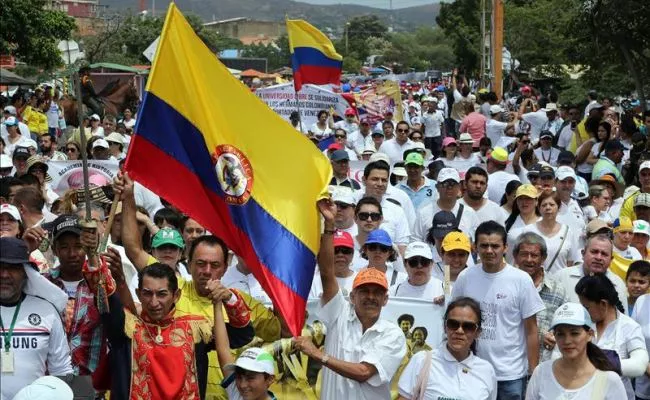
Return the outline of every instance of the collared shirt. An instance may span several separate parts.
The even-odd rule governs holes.
[[[438,348],[432,351],[431,363],[422,399],[427,400],[457,399],[474,400],[495,400],[497,393],[497,382],[494,369],[490,363],[476,356],[471,351],[468,357],[460,362],[453,357],[447,348],[445,341]],[[414,355],[400,376],[398,387],[399,394],[406,398],[412,398],[417,385],[419,376],[424,368],[427,352],[421,351]]]
[[[435,187],[435,182],[423,176],[423,184],[415,190],[408,186],[406,180],[399,183],[397,187],[406,193],[409,197],[416,211],[421,207],[437,199],[438,193]]]
[[[364,382],[359,382],[342,376],[327,368],[322,369],[321,399],[326,400],[356,399],[363,400],[391,400],[390,389],[390,383],[399,366],[406,352],[406,340],[402,331],[396,324],[387,320],[380,319],[364,332],[361,324],[351,303],[347,301],[339,291],[327,304],[320,303],[315,315],[327,326],[327,334],[324,347],[325,353],[337,359],[353,363],[364,363],[372,364],[377,369],[377,373]]]
[[[579,265],[566,268],[559,271],[552,276],[560,285],[564,287],[565,292],[568,297],[567,301],[579,303],[579,298],[575,290],[575,286],[581,278],[585,276],[584,269],[584,265]],[[628,298],[628,294],[626,285],[622,279],[608,269],[605,274],[612,282],[625,309],[625,313],[627,314],[627,301],[623,301]]]
[[[602,154],[600,158],[596,163],[593,168],[592,173],[592,180],[600,179],[603,176],[607,174],[612,174],[617,180],[619,184],[625,184],[625,181],[622,175],[618,166],[611,160]]]
[[[414,142],[409,139],[403,144],[399,144],[395,138],[383,142],[379,150],[379,152],[386,154],[391,162],[391,166],[397,162],[403,161],[403,154],[406,150],[410,150],[414,146]]]
[[[544,352],[544,345],[543,340],[544,334],[550,330],[553,316],[557,308],[568,301],[569,301],[564,287],[555,280],[547,276],[545,276],[541,285],[537,289],[540,296],[545,305],[545,309],[536,314],[537,319],[540,354],[540,361],[544,361],[550,358],[552,352]]]
[[[74,297],[70,297],[63,317],[64,327],[70,346],[73,370],[75,375],[88,375],[95,371],[100,358],[104,337],[99,311],[95,304],[94,294],[84,278],[78,283]],[[53,269],[44,276],[66,293],[66,285],[60,277],[60,269]]]
[[[221,280],[223,285],[229,288],[234,288],[246,293],[259,302],[266,304],[271,304],[271,300],[252,273],[244,274],[237,269],[236,265],[232,265],[228,267]]]

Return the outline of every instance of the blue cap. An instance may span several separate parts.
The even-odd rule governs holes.
[[[443,85],[439,85],[436,89],[438,90],[436,91],[444,92],[446,89],[447,88]]]
[[[382,229],[377,229],[370,232],[365,243],[366,244],[380,244],[385,246],[392,247],[392,241],[390,237],[386,231]]]

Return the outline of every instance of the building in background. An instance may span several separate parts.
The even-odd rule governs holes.
[[[224,20],[208,22],[203,24],[206,28],[212,29],[225,36],[240,40],[244,45],[255,44],[270,44],[286,33],[286,26],[284,22],[263,21],[255,20],[244,17],[238,17]]]

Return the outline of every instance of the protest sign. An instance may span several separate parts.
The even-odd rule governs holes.
[[[381,83],[376,83],[372,86],[358,93],[354,93],[357,108],[359,112],[360,118],[367,118],[372,124],[383,120],[385,113],[391,111],[394,115],[396,121],[401,120],[403,113],[400,89],[398,85],[392,81],[388,81]]]
[[[83,188],[83,172],[81,159],[72,161],[48,161],[48,174],[52,177],[51,187],[57,194],[62,195],[69,189],[78,189]],[[88,160],[88,166],[89,178],[91,185],[99,186],[103,186],[111,183],[116,176],[119,168],[117,160]]]
[[[339,94],[315,85],[307,84],[302,86],[302,88],[298,94],[300,111],[303,124],[308,128],[317,121],[317,115],[319,111],[324,110],[329,111],[332,107],[337,115],[343,116],[350,104]],[[296,94],[292,83],[288,83],[257,89],[255,94],[285,120],[289,121],[289,117],[291,113],[298,110],[298,105],[296,101]]]

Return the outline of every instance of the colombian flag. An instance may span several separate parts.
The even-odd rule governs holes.
[[[309,23],[303,20],[286,20],[290,48],[295,90],[299,91],[303,84],[314,84],[319,85],[332,84],[339,85],[342,67],[342,56],[338,54],[329,38]]]
[[[313,277],[320,240],[320,217],[315,202],[324,193],[331,178],[331,168],[328,161],[309,140],[295,132],[286,122],[238,81],[203,43],[172,1],[170,5],[140,111],[134,136],[125,169],[137,180],[176,206],[225,241],[236,254],[244,259],[283,316],[294,335],[300,334],[303,325],[306,301]]]

